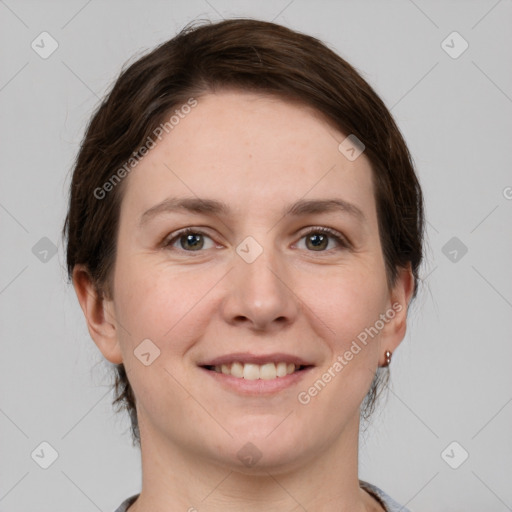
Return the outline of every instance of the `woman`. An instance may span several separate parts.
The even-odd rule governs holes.
[[[117,399],[130,413],[134,442],[140,444],[143,480],[141,493],[126,500],[116,512],[272,510],[351,511],[406,510],[375,486],[358,479],[358,439],[360,419],[371,413],[392,356],[405,335],[407,310],[415,293],[422,252],[423,216],[422,195],[405,142],[382,101],[350,65],[317,40],[272,23],[240,19],[188,28],[126,69],[91,120],[74,168],[64,233],[67,237],[67,264],[90,334],[105,358],[115,365]]]

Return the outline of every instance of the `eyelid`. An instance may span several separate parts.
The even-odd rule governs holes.
[[[351,243],[346,236],[345,236],[340,232],[332,228],[324,226],[311,226],[306,228],[305,227],[306,231],[302,233],[299,240],[312,233],[320,233],[328,235],[336,241],[341,248],[347,249],[352,247]],[[329,253],[332,249],[331,250],[321,251],[307,251],[314,253]]]
[[[161,245],[164,249],[173,250],[184,253],[197,253],[204,252],[204,250],[194,251],[187,251],[183,249],[179,248],[179,249],[172,248],[172,245],[177,241],[183,236],[190,234],[199,234],[206,237],[210,238],[214,243],[216,243],[211,235],[208,234],[205,230],[205,228],[186,227],[176,231],[166,236],[162,241]]]

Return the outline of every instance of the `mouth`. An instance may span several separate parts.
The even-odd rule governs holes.
[[[298,384],[311,369],[315,366],[307,361],[288,354],[280,354],[258,355],[243,353],[245,354],[233,354],[202,362],[198,366],[216,382],[227,390],[245,395],[249,394],[254,396],[272,394]]]
[[[313,365],[297,365],[294,363],[289,363],[282,361],[277,363],[269,362],[262,364],[248,363],[244,363],[240,361],[236,361],[232,363],[217,365],[203,365],[202,367],[210,371],[240,379],[251,380],[273,380],[279,378],[283,378],[294,373],[304,371]]]

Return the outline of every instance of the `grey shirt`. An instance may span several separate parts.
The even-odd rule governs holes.
[[[368,492],[379,501],[386,511],[387,512],[411,512],[410,510],[402,506],[394,500],[383,491],[377,487],[360,479],[360,487]],[[133,504],[140,494],[136,494],[125,500],[115,512],[126,512],[129,506]]]

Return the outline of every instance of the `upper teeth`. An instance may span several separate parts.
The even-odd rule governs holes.
[[[294,372],[297,366],[293,363],[289,363],[281,362],[276,364],[274,363],[266,363],[262,365],[247,363],[243,364],[239,362],[235,362],[233,363],[214,366],[214,371],[239,378],[243,378],[249,380],[263,379],[266,380],[274,379],[277,377],[283,377]]]

